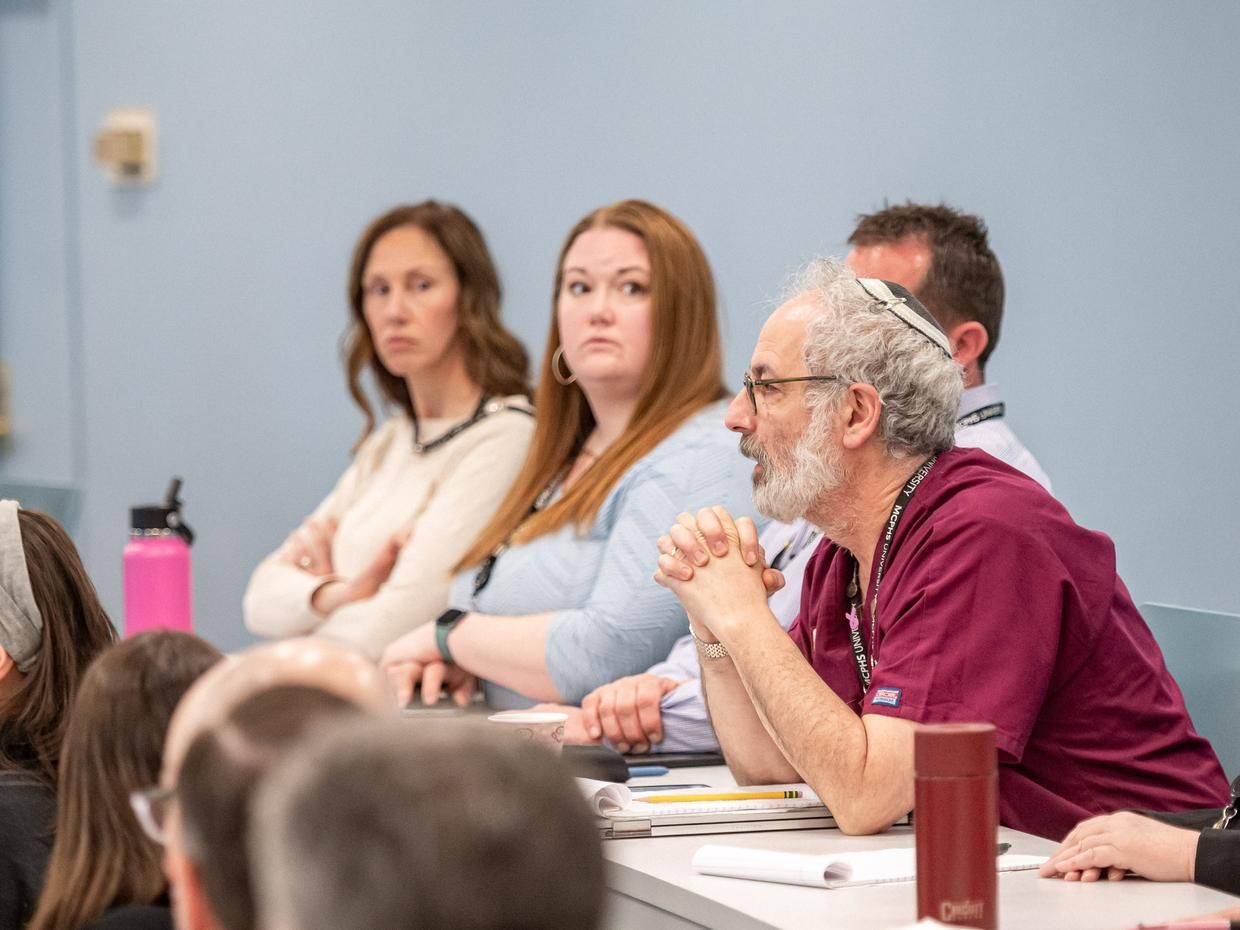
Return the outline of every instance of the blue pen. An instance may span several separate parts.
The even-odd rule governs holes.
[[[628,767],[628,773],[630,778],[639,777],[653,777],[667,775],[670,771],[669,767],[656,765],[634,765]]]

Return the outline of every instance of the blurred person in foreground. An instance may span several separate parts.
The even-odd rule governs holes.
[[[148,787],[158,779],[166,731],[174,709],[192,683],[223,657],[219,651],[200,638],[183,632],[158,630],[142,633],[107,649],[87,669],[76,697],[61,753],[56,834],[42,895],[28,930],[123,930],[172,928],[159,845],[147,837],[131,805],[131,793]]]
[[[164,867],[171,886],[174,917],[178,930],[255,930],[249,866],[245,856],[251,794],[257,779],[315,725],[336,716],[364,712],[375,715],[394,715],[394,702],[386,681],[375,665],[350,647],[319,638],[303,638],[262,645],[230,657],[207,673],[192,687],[174,713],[166,742],[160,783],[142,793],[152,836],[165,845]]]
[[[578,789],[557,758],[540,746],[488,732],[483,726],[376,722],[324,730],[279,766],[259,789],[251,842],[262,927],[266,930],[337,930],[344,927],[475,930],[588,930],[599,925],[603,900],[603,865],[597,827]],[[366,791],[357,790],[359,772],[365,772]]]
[[[70,537],[55,520],[43,513],[23,509],[13,500],[0,501],[0,930],[21,930],[34,912],[53,840],[60,752],[79,685],[89,663],[116,640],[116,634]]]

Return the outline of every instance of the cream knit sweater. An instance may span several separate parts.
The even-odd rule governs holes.
[[[282,547],[264,559],[253,572],[242,603],[246,625],[252,632],[274,638],[314,633],[352,643],[377,660],[385,646],[406,632],[437,617],[446,608],[452,568],[488,522],[523,464],[535,425],[524,397],[505,398],[509,408],[495,412],[435,449],[422,454],[414,453],[412,423],[404,414],[393,417],[366,439],[351,466],[313,515],[334,517],[339,522],[331,550],[335,576],[314,576],[281,560]],[[344,605],[325,618],[310,607],[313,591],[332,577],[348,579],[369,564],[387,538],[409,526],[413,531],[389,578],[374,597]],[[427,420],[420,423],[420,438],[425,443],[448,431],[460,420]]]

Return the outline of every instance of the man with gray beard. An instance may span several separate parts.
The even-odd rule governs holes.
[[[1106,536],[1080,528],[1045,489],[983,451],[953,447],[962,376],[945,331],[909,291],[889,281],[859,277],[832,260],[812,264],[791,296],[766,323],[725,422],[742,436],[742,451],[754,459],[754,496],[760,510],[780,521],[806,517],[826,536],[806,568],[801,611],[788,636],[771,614],[765,598],[782,580],[766,563],[753,522],[717,508],[682,515],[659,544],[657,580],[676,593],[686,610],[702,661],[703,686],[716,732],[733,775],[743,784],[808,781],[847,833],[883,831],[913,807],[913,733],[918,723],[988,721],[995,726],[1000,765],[1000,821],[1007,826],[1059,839],[1082,817],[1120,807],[1165,810],[1220,806],[1227,796],[1227,783],[1210,745],[1193,730],[1181,694],[1115,569],[1114,546]]]
[[[1009,424],[1000,387],[985,380],[985,367],[997,344],[1004,312],[1004,278],[982,218],[947,206],[909,203],[889,206],[860,218],[848,241],[853,247],[844,263],[859,275],[894,281],[913,293],[946,331],[954,359],[964,372],[964,390],[957,408],[956,445],[981,448],[1051,489],[1049,477]],[[570,742],[588,743],[606,740],[622,752],[714,751],[720,748],[707,714],[700,683],[700,666],[693,640],[687,635],[678,640],[666,659],[641,674],[626,676],[595,689],[583,699],[581,707],[556,707],[570,716],[566,734]],[[770,598],[769,608],[786,629],[799,611],[802,574],[821,533],[802,517],[789,522],[772,522],[765,527],[759,541],[785,579],[785,587]],[[810,483],[818,467],[811,452],[799,460]],[[781,477],[795,479],[797,465]]]

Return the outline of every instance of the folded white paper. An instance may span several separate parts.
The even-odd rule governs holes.
[[[735,878],[829,888],[915,880],[916,849],[906,848],[821,855],[813,855],[707,844],[700,848],[692,860],[692,867],[700,873]],[[997,858],[998,871],[1036,869],[1048,859],[1044,856],[1008,854]]]
[[[592,810],[596,815],[603,816],[623,810],[632,802],[632,792],[623,784],[577,777],[577,783]]]

